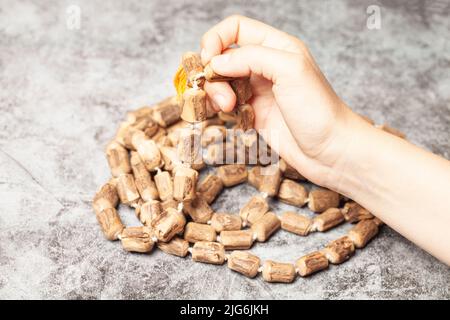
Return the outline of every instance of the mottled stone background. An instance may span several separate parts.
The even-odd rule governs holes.
[[[0,298],[85,298],[159,299],[206,298],[214,299],[235,298],[450,298],[450,269],[387,227],[383,229],[379,237],[347,263],[289,285],[264,283],[260,278],[250,280],[232,272],[228,268],[194,263],[190,260],[165,255],[156,250],[149,255],[128,254],[121,250],[120,243],[104,241],[89,202],[95,191],[110,176],[103,149],[127,110],[155,102],[174,93],[170,80],[184,51],[197,50],[202,33],[227,15],[238,13],[257,18],[302,38],[310,47],[319,64],[341,97],[356,110],[371,117],[380,123],[385,121],[405,132],[411,141],[447,158],[450,154],[450,1],[285,1],[124,1],[28,1],[0,0]],[[333,231],[302,238],[283,232],[277,233],[269,243],[256,245],[252,251],[264,258],[289,261],[317,248],[344,233],[349,226],[342,226]],[[214,209],[236,212],[254,192],[250,187],[244,186],[223,192]],[[382,16],[381,30],[368,30],[366,9],[369,4],[380,4]],[[71,3],[81,7],[81,29],[69,30],[66,25],[66,9]],[[122,210],[122,218],[130,225],[138,223],[130,211]],[[274,203],[273,207],[279,212],[288,207]]]

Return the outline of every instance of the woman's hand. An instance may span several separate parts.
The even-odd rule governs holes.
[[[349,140],[349,127],[356,121],[362,122],[337,96],[318,67],[305,45],[298,39],[255,20],[240,16],[231,16],[210,29],[203,37],[201,55],[204,65],[209,62],[216,73],[226,76],[237,77],[250,77],[253,92],[253,96],[249,103],[254,107],[256,116],[255,127],[269,144],[289,163],[310,180],[321,185],[329,185],[328,179],[335,179],[335,172],[340,162],[345,163],[343,156]],[[231,111],[235,104],[236,98],[228,83],[221,82],[207,83],[205,88],[216,110]],[[272,137],[279,137],[280,141],[271,141],[271,135],[274,131],[278,133]],[[231,44],[240,46],[230,49]]]

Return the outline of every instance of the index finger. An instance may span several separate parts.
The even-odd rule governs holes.
[[[227,49],[231,44],[244,45],[260,45],[276,49],[297,53],[301,52],[301,41],[295,37],[259,21],[238,15],[233,15],[223,20],[208,31],[203,35],[201,44],[202,48],[201,56],[203,65],[208,63],[213,56],[221,54],[223,50]]]

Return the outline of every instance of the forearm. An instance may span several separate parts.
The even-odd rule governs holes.
[[[355,122],[354,135],[346,150],[347,154],[342,162],[338,164],[333,174],[335,183],[330,183],[330,187],[347,196],[359,203],[404,236],[449,265],[450,259],[450,162],[440,157],[421,149],[406,141],[384,132],[360,121]]]

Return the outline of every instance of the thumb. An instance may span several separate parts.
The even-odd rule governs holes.
[[[249,77],[252,73],[263,77],[275,83],[279,82],[281,78],[290,77],[300,74],[296,71],[301,68],[301,56],[297,54],[257,45],[247,45],[242,47],[228,51],[221,55],[216,56],[212,58],[211,63],[212,69],[217,73],[224,76],[235,77]]]

